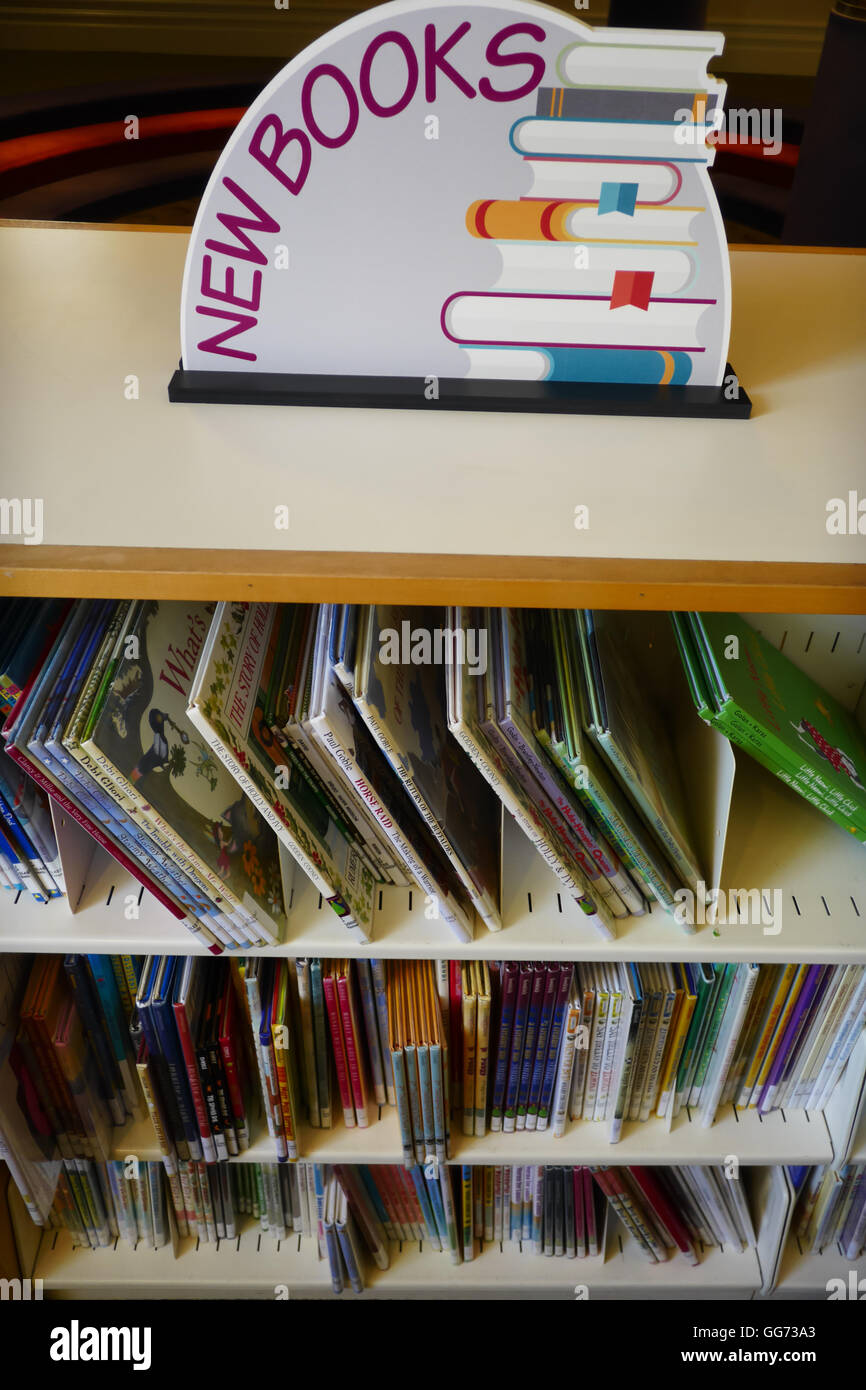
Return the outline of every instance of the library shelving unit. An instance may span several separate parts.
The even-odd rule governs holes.
[[[42,544],[0,536],[0,594],[88,597],[496,604],[740,611],[864,720],[866,704],[866,538],[857,532],[857,488],[864,489],[866,259],[857,254],[744,247],[732,252],[734,327],[730,356],[755,405],[751,421],[733,422],[431,412],[169,405],[166,387],[178,354],[179,291],[187,237],[180,229],[0,225],[4,294],[4,494],[43,499]],[[659,910],[625,922],[613,943],[594,937],[516,827],[505,826],[503,930],[462,946],[424,916],[421,895],[393,887],[382,891],[373,946],[347,948],[339,922],[298,873],[289,913],[286,955],[474,958],[797,961],[866,964],[866,858],[861,847],[728,745],[709,756],[703,845],[730,904],[739,890],[782,891],[781,930],[766,931],[743,915],[688,935]],[[720,1163],[736,1158],[751,1192],[759,1232],[755,1250],[708,1250],[696,1270],[677,1260],[650,1268],[613,1217],[607,1220],[603,1259],[547,1260],[496,1245],[460,1268],[418,1247],[395,1249],[391,1270],[371,1276],[365,1297],[574,1298],[584,1284],[593,1298],[825,1297],[827,1279],[849,1275],[839,1250],[804,1256],[789,1233],[793,1192],[784,1165],[866,1161],[866,1041],[861,1040],[825,1113],[725,1113],[707,1130],[685,1111],[674,1124],[627,1125],[616,1148],[593,1125],[573,1125],[562,1140],[534,1134],[455,1139],[454,1161],[464,1163]],[[165,1249],[74,1250],[65,1232],[36,1232],[12,1197],[23,1274],[42,1278],[47,1295],[62,1297],[204,1296],[329,1297],[331,1280],[312,1243],[293,1237],[279,1248],[251,1229],[211,1247],[175,1237]],[[198,944],[73,824],[57,823],[69,900],[40,906],[23,896],[0,901],[0,951],[189,952]],[[303,1156],[322,1162],[400,1162],[396,1117],[388,1111],[367,1130],[304,1131]],[[117,1156],[157,1157],[151,1131],[142,1123],[118,1134]],[[854,525],[842,536],[827,529],[828,502],[844,498]],[[274,1157],[263,1129],[244,1158]],[[274,529],[279,507],[289,507],[289,531]],[[576,529],[576,508],[588,507],[589,528]]]

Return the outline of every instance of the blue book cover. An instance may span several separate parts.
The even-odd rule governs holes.
[[[516,1111],[524,1048],[524,1044],[531,989],[534,976],[533,967],[527,963],[521,963],[519,973],[504,1106],[503,1126],[504,1132],[514,1132]]]
[[[496,1132],[502,1129],[502,1113],[510,1058],[511,1038],[514,1017],[520,966],[514,962],[505,962],[502,970],[501,1001],[493,1075],[491,1115],[491,1131]]]
[[[177,1033],[172,1007],[173,977],[180,957],[162,957],[153,987],[151,1008],[154,1029],[165,1064],[167,1080],[171,1087],[180,1121],[191,1159],[198,1160],[202,1158],[201,1139],[191,1097],[185,1062]]]
[[[554,1093],[559,1057],[560,1045],[568,1007],[574,973],[574,965],[564,965],[560,978],[558,995],[552,1017],[543,1080],[538,1102],[538,1123],[543,1122],[545,1127],[550,1116]]]
[[[535,1062],[537,1038],[540,1025],[547,975],[544,965],[537,962],[532,968],[533,972],[531,990],[527,1015],[516,1107],[516,1128],[521,1129],[525,1127],[526,1114],[529,1094]]]
[[[76,1005],[84,1029],[94,1053],[103,1087],[103,1097],[108,1105],[114,1125],[122,1125],[126,1119],[125,1107],[120,1095],[119,1075],[93,989],[85,958],[79,955],[69,954],[64,959],[64,968],[73,991]]]
[[[551,1028],[558,998],[562,967],[558,963],[548,965],[546,970],[541,1009],[535,1047],[535,1056],[527,1103],[527,1127],[534,1129],[546,1066]]]

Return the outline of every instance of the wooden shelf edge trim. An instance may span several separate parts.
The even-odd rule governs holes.
[[[358,552],[211,551],[131,548],[39,547],[4,545],[0,551],[0,594],[11,596],[287,600],[298,601],[449,603],[538,607],[571,606],[646,609],[687,609],[844,614],[866,612],[866,565],[560,557],[453,555]]]

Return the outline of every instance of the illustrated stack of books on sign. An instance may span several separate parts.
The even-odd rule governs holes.
[[[527,188],[518,199],[486,197],[470,205],[465,222],[472,237],[494,240],[502,259],[502,273],[491,289],[458,291],[445,302],[442,318],[444,331],[470,354],[470,376],[481,378],[683,385],[709,381],[717,368],[710,345],[718,339],[718,268],[723,232],[706,173],[715,149],[706,143],[722,105],[725,84],[707,75],[706,64],[716,51],[710,35],[704,48],[678,47],[676,34],[663,54],[642,35],[625,32],[605,43],[575,42],[560,53],[556,67],[560,85],[538,87],[534,114],[516,120],[509,135],[515,159],[523,160]]]

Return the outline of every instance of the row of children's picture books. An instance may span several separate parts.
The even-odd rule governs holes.
[[[44,790],[25,775],[5,753],[0,749],[0,886],[14,895],[25,891],[37,902],[42,903],[65,896],[65,881],[48,800]]]
[[[187,1162],[209,1165],[244,1156],[265,1122],[276,1162],[303,1158],[306,1128],[367,1127],[395,1108],[405,1167],[438,1168],[456,1156],[465,1137],[549,1129],[559,1138],[575,1123],[604,1124],[611,1144],[620,1138],[625,1124],[657,1118],[671,1125],[682,1110],[707,1127],[725,1105],[758,1111],[825,1108],[866,1022],[866,970],[861,966],[397,961],[183,957],[42,956],[4,958],[3,1034],[0,1038],[0,1148],[35,1220],[45,1221],[61,1159],[108,1162],[117,1152],[116,1127],[146,1111],[171,1180]]]
[[[296,864],[343,921],[348,940],[372,940],[379,885],[409,886],[466,943],[480,921],[493,931],[502,926],[501,815],[513,816],[593,927],[610,939],[619,919],[642,914],[651,900],[693,929],[678,908],[684,891],[700,895],[709,875],[698,848],[694,787],[677,737],[675,683],[685,680],[701,715],[856,834],[863,834],[864,740],[851,716],[736,615],[672,615],[597,611],[242,603],[85,602],[37,607],[24,638],[16,609],[11,624],[21,643],[12,647],[4,735],[8,756],[216,951],[282,940]],[[27,863],[35,864],[39,835],[29,835]]]
[[[830,1165],[790,1171],[797,1184],[798,1196],[791,1227],[792,1233],[804,1253],[817,1253],[836,1246],[847,1260],[855,1260],[866,1251],[866,1163],[850,1163],[837,1170]]]
[[[389,1242],[415,1240],[435,1251],[447,1251],[454,1263],[473,1261],[489,1245],[517,1245],[522,1253],[552,1257],[594,1257],[604,1253],[605,1207],[609,1207],[647,1259],[658,1264],[681,1254],[691,1266],[699,1264],[705,1248],[716,1246],[741,1250],[755,1246],[755,1228],[742,1184],[728,1179],[723,1169],[714,1166],[646,1167],[578,1167],[526,1165],[458,1165],[440,1170],[378,1166],[338,1166],[326,1171],[324,1209],[342,1211],[352,1228],[351,1250],[355,1267],[340,1258],[345,1246],[326,1244],[334,1289],[362,1288],[365,1262],[388,1268]],[[331,1182],[345,1197],[345,1207],[332,1196]]]
[[[83,601],[36,613],[18,658],[11,708],[3,726],[6,754],[72,819],[80,824],[178,920],[184,922],[215,950],[276,944],[286,934],[285,896],[277,838],[186,716],[189,689],[213,618],[213,605],[190,603]]]
[[[646,1257],[653,1263],[662,1262],[678,1251],[693,1265],[699,1264],[701,1249],[710,1245],[742,1250],[755,1245],[755,1230],[742,1182],[729,1178],[724,1168],[713,1165],[680,1165],[676,1167],[596,1167],[591,1170],[617,1216]]]
[[[698,1123],[710,1127],[723,1104],[764,1114],[781,1109],[823,1110],[866,1023],[866,971],[863,967],[782,964],[578,963],[448,962],[448,995],[439,991],[448,1026],[450,1095],[464,1135],[552,1128],[561,1137],[568,1120],[606,1122],[611,1143],[620,1139],[624,1122],[658,1118],[672,1123],[684,1108],[695,1109]]]
[[[134,1249],[140,1243],[158,1249],[169,1242],[170,1234],[165,1170],[162,1161],[114,1160],[100,1162],[64,1159],[58,1176],[54,1200],[47,1225],[68,1230],[74,1244],[95,1249],[111,1246],[120,1238]]]
[[[38,903],[65,896],[65,883],[47,796],[43,789],[14,764],[5,752],[0,751],[0,886],[15,893],[28,892]],[[0,725],[4,722],[21,695],[29,671],[46,641],[56,634],[69,605],[68,601],[0,598]]]

